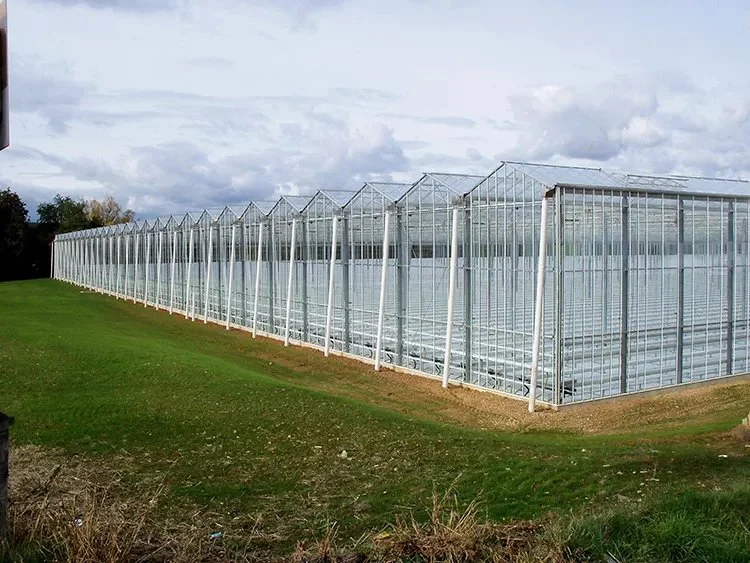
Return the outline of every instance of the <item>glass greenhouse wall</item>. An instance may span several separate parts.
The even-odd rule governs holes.
[[[57,235],[53,245],[54,278],[204,322],[212,322],[320,349],[324,354],[345,354],[374,364],[376,370],[385,365],[530,401],[558,406],[750,372],[750,184],[743,181],[627,174],[596,169],[505,162],[487,177],[427,173],[413,184],[367,182],[357,191],[320,190],[312,196],[283,196],[276,202],[252,202],[244,209],[229,208]]]

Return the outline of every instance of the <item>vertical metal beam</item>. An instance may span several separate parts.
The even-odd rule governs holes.
[[[308,234],[309,224],[306,220],[302,222],[301,235],[301,261],[302,265],[301,286],[302,300],[301,298],[303,328],[302,326],[302,341],[309,342],[308,296],[308,270],[309,254],[308,243],[309,239]]]
[[[455,303],[455,296],[457,272],[458,248],[458,241],[459,209],[457,206],[452,209],[452,227],[451,236],[450,259],[448,298],[448,306],[446,324],[444,367],[442,382],[442,387],[447,388],[450,375],[452,338],[453,322]]]
[[[528,408],[529,412],[534,412],[535,408],[539,358],[541,354],[543,325],[544,292],[546,272],[546,240],[548,209],[550,197],[545,194],[541,203],[540,229],[538,259],[536,286],[535,312],[532,347],[532,359],[529,389],[529,401]]]
[[[224,295],[224,284],[226,276],[225,270],[227,262],[226,252],[225,237],[224,229],[221,223],[217,222],[217,300],[217,321],[221,319],[221,315]]]
[[[289,267],[287,287],[285,325],[284,345],[289,347],[290,333],[290,325],[291,309],[293,294],[294,274],[296,242],[297,219],[295,216],[292,221],[291,241],[289,255]]]
[[[620,307],[621,311],[620,322],[620,393],[627,393],[628,374],[627,371],[628,355],[629,305],[629,278],[630,256],[630,228],[629,199],[627,195],[623,195],[621,201],[621,286]]]
[[[175,281],[176,271],[176,263],[177,241],[177,232],[178,231],[174,230],[172,239],[172,254],[171,258],[170,289],[169,312],[171,316],[173,314],[174,306]]]
[[[156,293],[155,308],[158,309],[160,308],[161,291],[161,277],[162,265],[163,243],[163,230],[160,230],[158,234],[157,251],[157,272]]]
[[[148,306],[149,286],[149,272],[151,256],[151,234],[147,231],[143,233],[146,238],[146,253],[144,259],[144,308]]]
[[[275,292],[274,259],[274,243],[276,238],[275,227],[275,222],[272,218],[268,225],[267,249],[268,289],[268,332],[272,334],[275,332],[275,312],[274,308]]]
[[[684,201],[682,198],[678,198],[677,233],[677,272],[678,276],[677,285],[676,354],[676,383],[683,383],[684,331],[685,277],[685,224]]]
[[[558,188],[555,195],[555,325],[554,343],[555,355],[555,384],[554,401],[556,405],[562,404],[564,398],[562,385],[564,364],[562,343],[563,339],[564,299],[564,230],[563,199],[565,192],[563,188]],[[603,255],[609,253],[607,249],[603,248]],[[606,280],[608,273],[605,267],[604,276]]]
[[[189,305],[191,296],[192,274],[192,266],[194,250],[194,230],[191,226],[189,236],[188,261],[187,267],[185,299],[185,318],[187,319],[189,315]]]
[[[206,258],[207,247],[206,246],[206,233],[205,224],[198,227],[198,248],[196,264],[197,278],[197,288],[193,296],[193,314],[195,310],[196,293],[201,294],[203,289],[204,279],[204,269],[203,264]]]
[[[204,307],[204,324],[208,323],[209,302],[210,292],[210,285],[213,254],[213,225],[209,225],[209,236],[207,254],[206,281]]]
[[[336,255],[338,234],[338,217],[334,217],[332,224],[331,252],[329,270],[329,281],[325,332],[324,353],[325,357],[329,355],[330,348],[331,330],[334,304],[335,290],[335,275]]]
[[[114,237],[110,235],[109,240],[109,253],[108,276],[107,291],[111,296],[114,290],[114,283],[113,279],[114,275],[114,256],[113,243]]]
[[[94,246],[94,241],[93,237],[89,237],[87,247],[87,286],[91,289],[95,289],[93,277],[93,267],[94,251],[93,244]]]
[[[347,213],[343,210],[342,215],[342,240],[341,244],[342,286],[342,299],[344,319],[343,334],[343,352],[350,352],[351,333],[350,279],[350,257],[349,218]]]
[[[134,268],[133,275],[134,279],[133,286],[133,303],[135,304],[137,300],[138,293],[137,292],[138,270],[139,242],[140,244],[140,233],[136,233],[135,237],[134,246]]]
[[[242,305],[240,315],[240,324],[243,328],[247,326],[247,300],[246,273],[248,253],[247,229],[244,218],[243,219],[241,225],[239,240],[239,247],[241,250],[240,260],[241,264],[241,272],[240,276]]]
[[[375,355],[375,370],[379,371],[381,363],[381,354],[384,324],[386,293],[387,270],[389,255],[388,257],[390,243],[389,241],[390,227],[392,211],[388,210],[385,215],[383,240],[381,277],[380,292],[379,308]]]
[[[121,298],[120,297],[121,277],[121,269],[122,247],[122,237],[118,234],[117,239],[117,249],[116,258],[117,262],[116,273],[116,289],[115,294],[117,299]]]
[[[227,305],[226,330],[230,329],[232,314],[232,297],[234,273],[235,254],[236,232],[236,224],[233,223],[231,233],[231,242],[229,262],[229,272],[227,292]]]
[[[735,286],[735,267],[736,257],[735,248],[736,244],[735,233],[735,202],[730,200],[727,219],[728,225],[727,256],[728,260],[727,277],[727,357],[726,361],[727,365],[727,375],[732,375],[734,366],[734,308]]]
[[[396,302],[396,361],[397,365],[403,366],[404,341],[404,324],[406,312],[406,285],[405,281],[407,269],[408,250],[405,244],[403,229],[403,219],[401,209],[396,209],[395,244],[397,264],[395,274],[396,290],[395,294]]]
[[[471,216],[471,198],[467,197],[465,202],[464,219],[463,261],[464,281],[464,367],[463,378],[464,382],[471,383],[472,365],[473,361],[472,354],[473,299],[472,274],[473,234]]]
[[[129,249],[131,237],[129,234],[124,237],[125,243],[125,273],[124,286],[123,299],[127,300],[128,296],[129,284]]]
[[[54,259],[55,261],[55,249],[57,242],[56,240],[53,240],[50,246],[51,246],[50,265],[50,279],[54,279],[55,264]]]
[[[610,319],[611,311],[609,307],[611,302],[609,294],[610,286],[609,272],[610,268],[611,252],[608,250],[610,246],[609,237],[611,233],[605,206],[606,205],[602,204],[602,256],[603,286],[602,291],[603,295],[602,318],[602,334],[610,334]]]
[[[254,339],[257,335],[257,323],[259,299],[261,284],[261,269],[263,249],[263,220],[258,225],[258,238],[256,260],[255,285],[254,292],[253,317],[252,320],[252,335]]]

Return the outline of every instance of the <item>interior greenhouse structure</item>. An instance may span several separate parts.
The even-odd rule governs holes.
[[[589,168],[505,162],[487,176],[427,173],[412,184],[366,182],[355,191],[321,190],[309,196],[285,195],[276,200],[143,221],[57,235],[53,245],[53,278],[197,320],[318,348],[325,354],[341,354],[439,379],[525,399],[532,411],[539,402],[553,407],[750,372],[750,182],[683,176],[650,176]]]

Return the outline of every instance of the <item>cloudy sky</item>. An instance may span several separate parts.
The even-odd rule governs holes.
[[[113,195],[143,217],[311,191],[320,187],[352,189],[365,179],[414,180],[422,170],[488,174],[502,159],[583,164],[638,171],[750,178],[750,6],[745,0],[708,2],[617,0],[601,1],[403,0],[9,0],[11,148],[0,153],[0,180],[21,194],[31,208],[58,193],[85,198]]]

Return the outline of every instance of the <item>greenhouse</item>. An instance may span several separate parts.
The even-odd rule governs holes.
[[[57,235],[53,247],[53,277],[73,284],[200,321],[216,323],[320,350],[422,375],[524,399],[533,411],[537,403],[559,406],[740,374],[750,371],[750,183],[738,180],[634,174],[589,168],[505,162],[487,176],[427,173],[412,184],[367,182],[355,190],[321,190],[308,196],[283,195],[276,201],[253,202],[244,208],[230,207]]]

